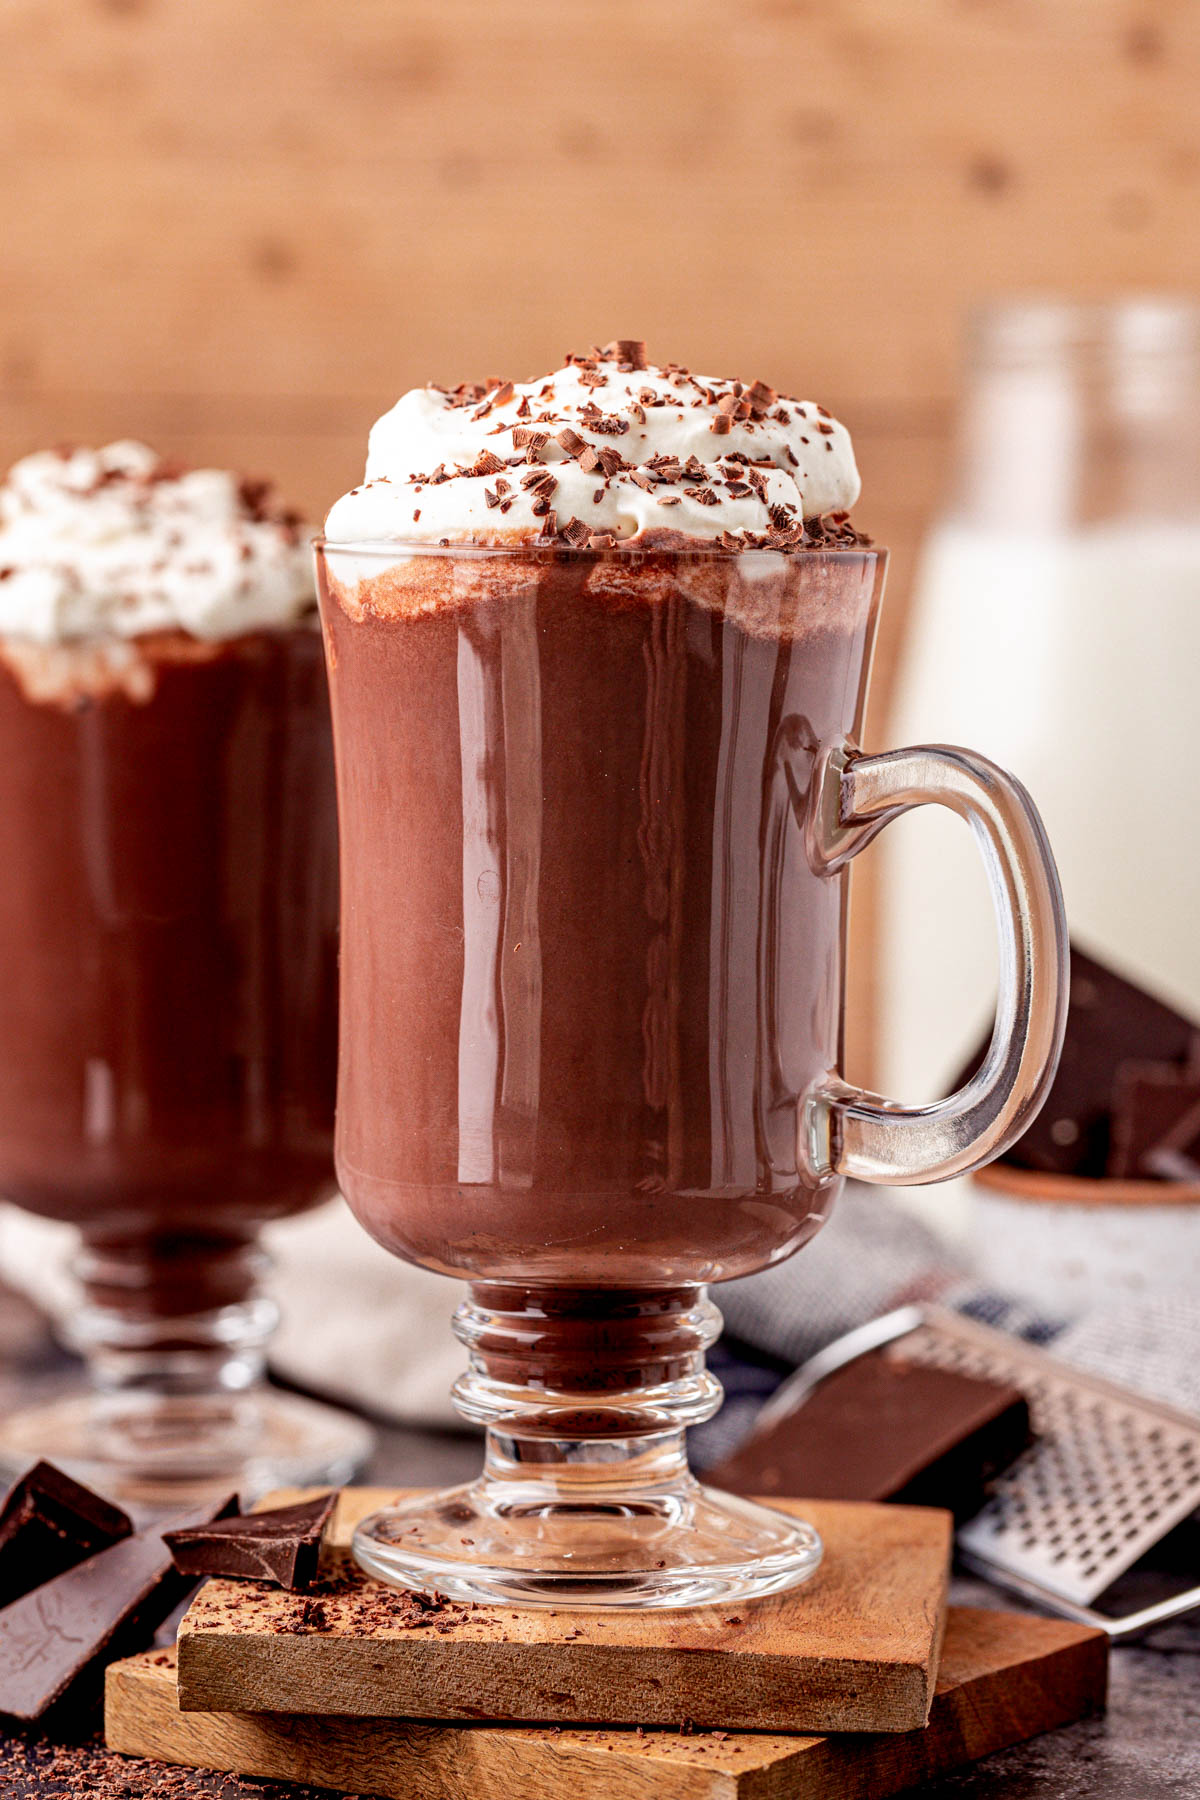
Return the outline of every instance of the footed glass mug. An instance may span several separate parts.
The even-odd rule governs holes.
[[[722,1397],[704,1359],[721,1326],[706,1285],[762,1269],[794,1253],[822,1224],[845,1175],[893,1185],[947,1179],[998,1155],[1040,1105],[1057,1060],[1064,1015],[1065,930],[1056,872],[1036,811],[1018,783],[969,751],[929,746],[866,757],[857,750],[885,552],[860,549],[797,552],[321,544],[317,556],[334,722],[341,841],[342,963],[337,1161],[342,1188],[361,1223],[394,1254],[470,1283],[455,1321],[469,1364],[454,1393],[460,1412],[487,1428],[484,1473],[470,1485],[384,1510],[361,1525],[354,1550],[371,1574],[468,1600],[672,1607],[780,1591],[810,1576],[822,1556],[816,1532],[795,1518],[702,1487],[687,1471],[684,1428],[712,1416]],[[990,1054],[962,1091],[934,1106],[909,1109],[849,1087],[840,1076],[848,862],[890,818],[935,801],[970,822],[988,870],[1000,933],[1000,994]]]

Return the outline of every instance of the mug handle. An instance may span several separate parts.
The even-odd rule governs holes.
[[[911,808],[933,803],[947,807],[970,824],[984,860],[999,936],[999,987],[993,1035],[982,1065],[960,1090],[931,1106],[906,1107],[831,1077],[807,1093],[800,1105],[797,1144],[802,1166],[820,1176],[843,1175],[874,1183],[905,1185],[943,1181],[969,1172],[996,1157],[1015,1141],[1042,1105],[1056,1070],[1066,1023],[1068,958],[1066,922],[1058,874],[1040,816],[1023,785],[987,759],[962,748],[928,744],[867,756],[844,742],[823,751],[814,773],[805,831],[808,858],[815,871],[835,874],[887,824]]]

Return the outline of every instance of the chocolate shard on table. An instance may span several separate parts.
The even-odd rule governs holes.
[[[269,1582],[291,1591],[305,1591],[317,1576],[323,1534],[336,1505],[337,1493],[332,1491],[313,1499],[273,1510],[223,1518],[209,1523],[174,1529],[164,1534],[178,1571],[193,1577],[227,1577]]]
[[[1185,1121],[1200,1104],[1200,1071],[1169,1064],[1129,1062],[1118,1065],[1114,1086],[1107,1176],[1115,1179],[1138,1180],[1162,1178],[1200,1180],[1200,1167],[1186,1159],[1180,1159],[1178,1168],[1162,1167],[1164,1150],[1169,1153],[1182,1125],[1184,1141],[1189,1134]]]
[[[876,1349],[828,1375],[787,1414],[751,1436],[729,1459],[706,1473],[714,1484],[747,1495],[889,1501],[947,1508],[961,1521],[975,1513],[985,1500],[989,1482],[1024,1450],[1032,1439],[1026,1398],[1015,1388],[916,1363]]]
[[[1109,1172],[1112,1112],[1120,1067],[1133,1062],[1172,1066],[1182,1074],[1199,1072],[1200,1026],[1072,943],[1068,1016],[1061,1062],[1045,1104],[1018,1141],[1005,1154],[1004,1161],[1013,1166],[1063,1175],[1103,1179]],[[966,1068],[972,1074],[983,1059],[984,1045]]]
[[[177,1571],[159,1525],[121,1540],[31,1591],[0,1612],[0,1713],[25,1721],[41,1719],[53,1707],[90,1701],[98,1690],[104,1663],[142,1648],[187,1595],[193,1582]],[[180,1521],[180,1527],[207,1522],[238,1508],[235,1496]]]
[[[6,1607],[39,1586],[132,1534],[133,1527],[126,1513],[47,1462],[39,1461],[17,1480],[0,1505],[0,1607]]]

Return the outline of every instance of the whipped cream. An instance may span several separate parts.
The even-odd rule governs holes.
[[[623,340],[529,383],[412,389],[371,430],[364,484],[337,500],[325,522],[330,543],[406,540],[486,543],[553,542],[595,549],[620,541],[718,540],[726,548],[796,549],[815,542],[857,541],[845,517],[861,491],[849,432],[818,405],[781,397],[765,383],[697,376],[676,365],[647,366],[642,344]]]
[[[272,503],[266,488],[219,469],[178,471],[141,443],[119,441],[104,448],[37,453],[15,463],[0,487],[0,637],[46,645],[99,637],[131,638],[172,628],[208,641],[292,624],[315,603],[308,547],[294,517]]]

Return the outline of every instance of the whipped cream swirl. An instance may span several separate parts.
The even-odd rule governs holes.
[[[292,624],[315,604],[309,552],[296,518],[273,502],[268,486],[216,469],[180,470],[131,440],[102,448],[36,453],[14,464],[0,487],[0,637],[44,645],[101,637],[131,638],[172,628],[209,641]]]
[[[330,543],[390,541],[555,543],[582,548],[606,548],[620,541],[672,543],[688,539],[715,540],[727,549],[797,549],[817,543],[858,542],[847,516],[861,489],[847,430],[817,404],[783,398],[765,383],[698,376],[675,364],[648,367],[641,342],[620,340],[538,380],[411,390],[371,430],[364,484],[337,500],[325,522]]]

